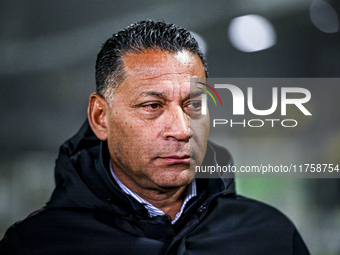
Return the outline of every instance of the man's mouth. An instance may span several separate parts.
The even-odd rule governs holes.
[[[159,157],[163,160],[169,163],[190,163],[190,155],[168,155],[170,156]]]

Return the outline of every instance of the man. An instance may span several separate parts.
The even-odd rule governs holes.
[[[55,170],[56,188],[46,206],[10,228],[0,243],[0,254],[238,254],[308,254],[306,247],[292,223],[278,211],[261,203],[235,195],[233,179],[211,178],[207,179],[195,178],[194,166],[207,165],[231,165],[231,158],[227,150],[207,141],[209,130],[209,116],[200,114],[200,93],[190,91],[190,78],[206,78],[207,65],[197,43],[185,29],[161,22],[143,21],[132,25],[112,36],[103,46],[96,63],[96,74],[97,92],[90,96],[88,111],[88,120],[77,134],[61,147]]]

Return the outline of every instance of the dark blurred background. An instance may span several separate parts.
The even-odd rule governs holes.
[[[86,111],[89,95],[95,90],[94,64],[102,43],[114,33],[130,24],[143,19],[163,20],[185,27],[193,32],[207,55],[210,77],[265,77],[328,78],[340,76],[340,35],[339,30],[340,0],[267,0],[153,1],[149,0],[115,1],[111,0],[83,1],[1,0],[0,5],[0,97],[1,124],[0,129],[0,238],[11,224],[42,206],[48,199],[54,186],[53,170],[59,147],[64,141],[76,133],[86,118]],[[340,254],[340,183],[338,179],[248,179],[237,179],[237,189],[241,194],[258,199],[276,206],[294,221],[313,254]],[[338,93],[326,90],[328,101],[326,108],[333,121],[328,125],[320,125],[305,135],[311,142],[302,144],[291,139],[278,153],[271,150],[269,140],[264,135],[251,137],[247,149],[238,145],[238,138],[244,134],[234,134],[232,138],[227,136],[219,141],[227,147],[233,145],[230,149],[234,155],[236,166],[244,158],[251,157],[254,150],[261,151],[268,157],[296,157],[308,147],[313,146],[323,155],[323,159],[340,163],[340,138]]]

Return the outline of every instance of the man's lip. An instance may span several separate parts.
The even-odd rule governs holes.
[[[185,163],[190,162],[190,156],[188,155],[168,155],[170,156],[165,156],[159,157],[163,160],[168,161],[166,162],[177,163]]]
[[[190,158],[190,155],[184,154],[186,155],[175,155],[163,156],[160,158],[179,158],[177,159],[186,158]]]

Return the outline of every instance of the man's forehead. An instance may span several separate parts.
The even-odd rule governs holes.
[[[159,50],[150,50],[140,53],[129,53],[125,55],[123,59],[124,63],[124,71],[127,77],[137,77],[141,79],[149,79],[156,78],[162,76],[165,78],[171,78],[174,74],[187,75],[189,80],[190,77],[203,77],[205,74],[203,65],[198,55],[196,55],[186,50],[175,53],[171,53]]]
[[[141,81],[137,86],[133,86],[132,90],[133,90],[137,93],[139,97],[157,97],[165,99],[176,95],[180,95],[186,97],[190,94],[190,81],[186,79],[163,79],[164,76],[161,75],[162,79],[153,78],[151,83],[148,79]]]

